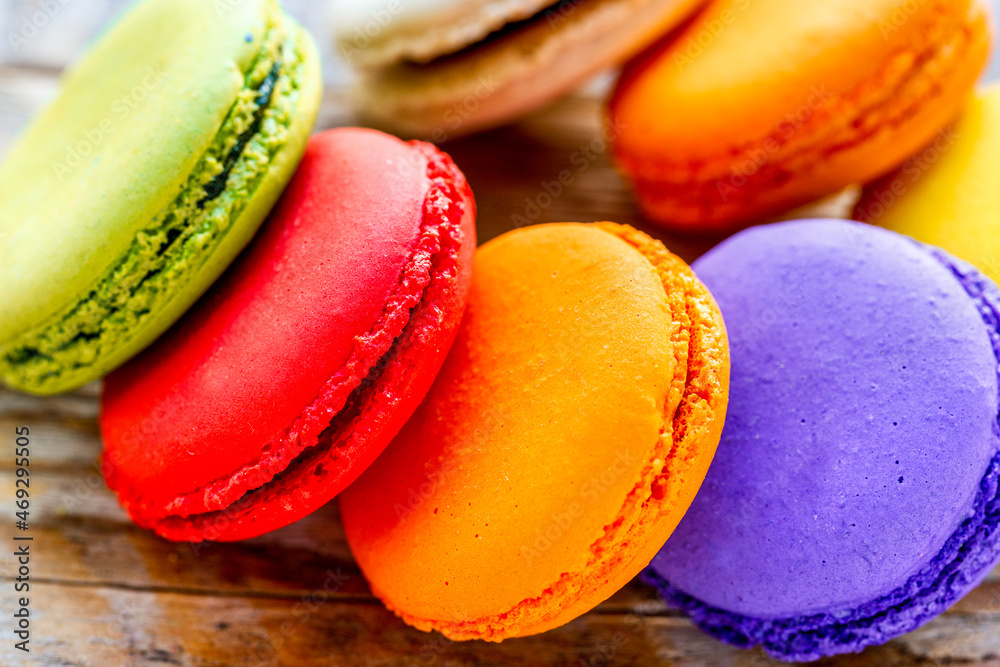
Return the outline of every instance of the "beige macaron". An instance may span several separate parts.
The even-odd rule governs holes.
[[[436,142],[507,123],[571,91],[601,69],[621,63],[669,31],[704,4],[704,0],[426,0],[339,0],[332,13],[338,51],[359,73],[353,96],[354,106],[364,121],[399,134],[428,138]]]

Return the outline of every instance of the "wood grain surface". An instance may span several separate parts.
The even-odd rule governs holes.
[[[645,585],[635,582],[590,613],[564,627],[539,636],[494,644],[453,641],[406,627],[374,599],[347,550],[335,503],[285,529],[240,544],[171,544],[133,526],[102,481],[98,464],[101,445],[96,421],[100,386],[95,384],[65,396],[41,399],[0,390],[0,491],[0,540],[14,544],[14,428],[28,426],[31,431],[31,574],[32,652],[27,656],[13,649],[12,613],[16,606],[13,547],[0,547],[0,665],[128,666],[317,665],[649,665],[761,667],[775,664],[760,652],[735,650],[704,636],[679,614],[666,608]],[[601,99],[610,79],[605,75],[583,90],[515,125],[444,145],[469,177],[477,196],[481,241],[523,222],[612,220],[646,227],[600,141]],[[0,0],[0,156],[27,121],[55,92],[59,73],[126,2],[113,0]],[[883,647],[818,663],[831,666],[1000,665],[1000,574],[997,570],[986,583],[940,619]],[[336,62],[326,39],[327,3],[286,0],[287,7],[315,32],[325,52],[327,89],[319,129],[354,123],[345,98],[350,74]],[[664,238],[674,251],[691,260],[718,239]],[[44,26],[23,43],[14,38],[34,13],[51,12]],[[544,186],[571,169],[574,182],[553,198]],[[818,209],[831,214],[844,210],[850,192]]]

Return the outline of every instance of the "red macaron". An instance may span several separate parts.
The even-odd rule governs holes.
[[[253,537],[288,524],[319,508],[347,486],[379,455],[423,399],[453,342],[465,306],[475,246],[475,205],[468,183],[449,157],[427,143],[402,141],[375,131],[344,127],[315,135],[283,198],[248,249],[192,311],[158,343],[106,379],[101,416],[106,479],[136,523],[173,540],[234,540]]]

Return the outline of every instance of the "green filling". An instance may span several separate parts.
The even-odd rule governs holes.
[[[84,371],[115,350],[155,315],[206,261],[266,175],[270,162],[285,144],[300,96],[299,87],[304,55],[278,25],[268,25],[261,51],[245,77],[245,84],[207,153],[199,161],[180,194],[165,211],[155,217],[151,226],[139,232],[125,257],[109,271],[93,290],[52,324],[21,337],[2,354],[0,373],[11,385],[40,387],[64,376]]]

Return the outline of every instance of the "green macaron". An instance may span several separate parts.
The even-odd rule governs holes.
[[[322,90],[319,56],[310,37],[284,13],[277,0],[144,0],[128,11],[65,76],[59,96],[24,133],[0,167],[0,380],[12,388],[43,395],[67,391],[104,375],[151,343],[204,293],[252,237],[297,167],[318,111]]]

